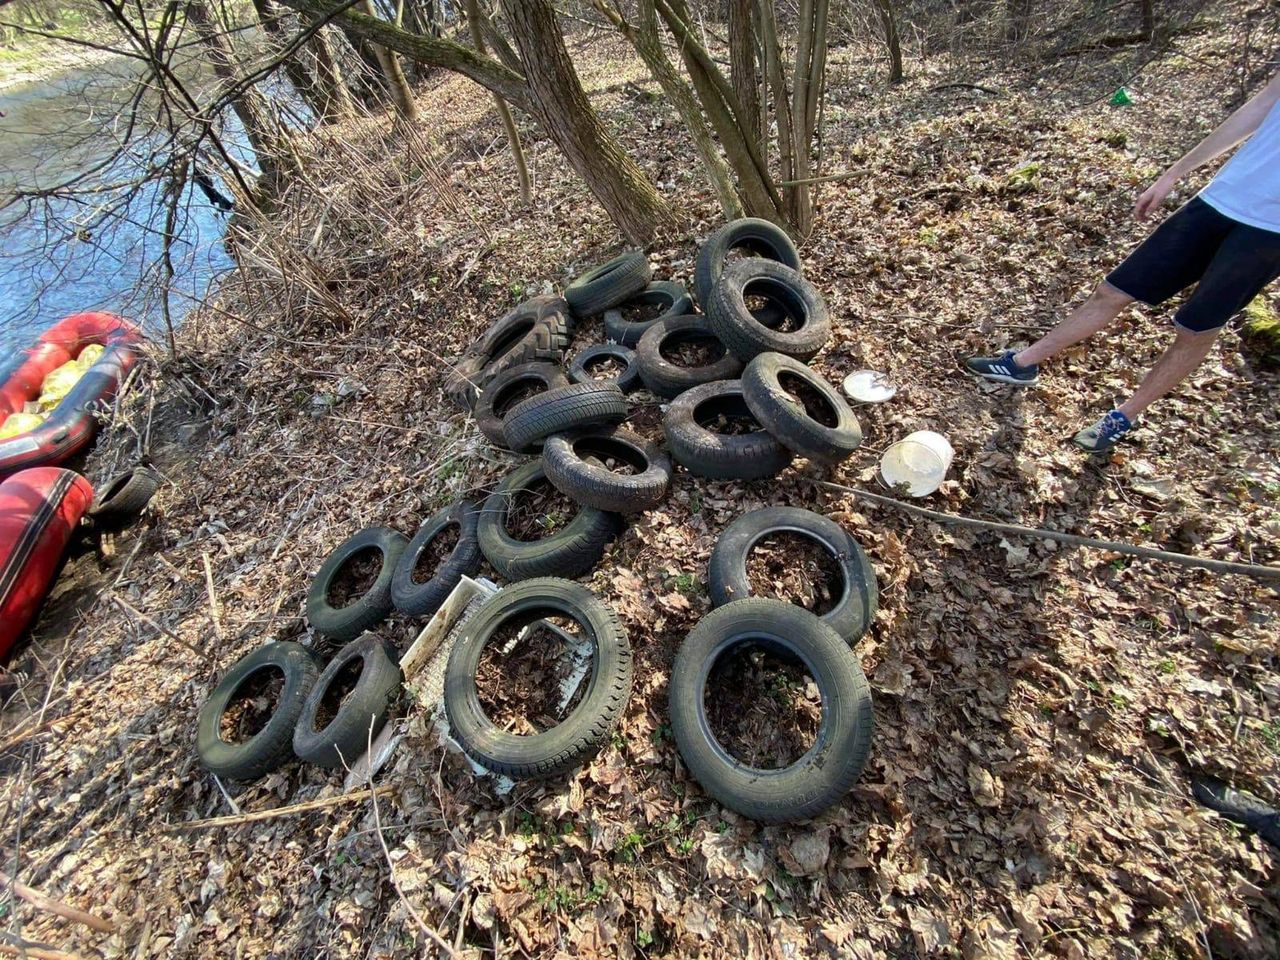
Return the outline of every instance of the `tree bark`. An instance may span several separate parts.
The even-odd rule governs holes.
[[[726,156],[738,179],[740,193],[748,213],[780,223],[785,222],[782,202],[770,176],[762,147],[745,132],[742,110],[730,84],[687,23],[687,8],[681,0],[655,0],[655,5],[678,42],[690,79],[706,114],[720,139]]]
[[[1145,40],[1149,41],[1154,38],[1156,29],[1156,21],[1154,4],[1154,0],[1140,0],[1141,32]]]
[[[333,20],[350,34],[381,45],[404,56],[460,73],[502,97],[509,103],[532,114],[532,107],[529,86],[518,72],[461,44],[449,40],[415,35],[377,18],[373,18],[348,9]],[[327,15],[337,6],[331,0],[278,0],[285,5],[319,19]]]
[[[300,163],[287,136],[273,117],[262,94],[253,85],[248,85],[229,102],[244,127],[246,138],[254,152],[262,175],[261,183],[269,193],[277,192],[282,182],[300,172]],[[197,34],[204,45],[216,77],[228,86],[236,85],[241,78],[223,27],[213,16],[203,0],[188,0],[186,6],[187,16],[195,25]]]
[[[761,105],[760,86],[760,73],[757,63],[756,50],[757,46],[752,0],[728,0],[728,12],[729,52],[733,87],[743,113],[744,132],[753,137],[758,147],[763,144],[765,135]]]
[[[318,119],[324,114],[324,105],[316,81],[302,60],[300,50],[296,50],[281,61],[283,68],[298,95]],[[290,40],[289,33],[280,23],[280,14],[271,0],[252,0],[260,24],[269,41],[272,55],[277,57]]]
[[[495,106],[505,129],[514,161],[517,169],[521,198],[526,204],[530,201],[532,194],[531,184],[527,165],[518,130],[508,106],[501,96],[493,94]],[[481,54],[485,53],[484,29],[483,22],[487,18],[480,8],[478,0],[465,0],[469,28],[475,48]]]
[[[332,46],[332,36],[327,25],[319,28],[312,37],[312,48],[316,57],[316,74],[317,86],[321,93],[324,105],[324,121],[329,122],[345,119],[354,115],[354,104],[341,67]]]
[[[575,71],[549,0],[502,0],[517,48],[520,52],[531,97],[531,110],[624,233],[636,243],[645,243],[653,237],[658,228],[672,221],[671,211],[640,168],[616,141],[592,108]]]
[[[383,45],[374,43],[373,52],[378,61],[381,71],[387,82],[388,92],[398,117],[410,123],[415,122],[418,117],[416,103],[395,53]],[[362,0],[357,5],[364,14],[372,19],[378,19],[371,0]]]
[[[726,218],[735,219],[743,215],[743,207],[729,169],[718,151],[694,93],[679,76],[666,54],[659,32],[653,0],[638,0],[638,22],[634,25],[628,22],[604,0],[592,0],[596,9],[611,21],[636,49],[679,113],[702,160],[704,168],[715,190]]]
[[[902,53],[896,13],[892,0],[876,0],[884,33],[890,63],[889,80],[890,84],[901,82],[904,76]]]

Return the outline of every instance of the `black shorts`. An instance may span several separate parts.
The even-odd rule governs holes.
[[[1139,301],[1153,306],[1163,302],[1198,281],[1196,289],[1175,314],[1175,324],[1196,333],[1219,329],[1280,274],[1280,233],[1249,226],[1226,216],[1197,196],[1168,218],[1105,279],[1110,285]]]

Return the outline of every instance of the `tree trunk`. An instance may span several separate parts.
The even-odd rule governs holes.
[[[743,114],[744,133],[753,137],[757,146],[763,146],[765,131],[761,107],[760,78],[756,54],[757,43],[752,0],[728,0],[728,12],[729,52],[733,87]]]
[[[592,108],[575,72],[549,0],[502,0],[515,42],[521,55],[530,92],[532,111],[624,233],[634,242],[644,243],[652,238],[659,227],[671,221],[671,212],[641,169],[620,146]]]
[[[475,51],[470,47],[448,40],[416,35],[379,19],[349,10],[339,14],[333,22],[355,41],[364,40],[382,45],[404,56],[459,73],[503,97],[507,102],[532,113],[529,86],[519,72]],[[284,5],[317,18],[330,14],[335,6],[333,0],[278,0]]]
[[[783,205],[768,170],[763,149],[746,131],[742,111],[729,81],[721,72],[709,53],[694,34],[687,21],[687,8],[682,0],[655,0],[655,5],[676,39],[692,83],[705,112],[720,139],[729,163],[738,178],[739,191],[749,215],[784,223]]]
[[[415,122],[418,118],[416,103],[394,52],[379,44],[373,44],[373,52],[378,61],[382,73],[386,80],[389,94],[398,117],[409,122]],[[361,0],[356,6],[369,17],[377,19],[372,0]]]
[[[876,0],[884,33],[890,63],[889,80],[890,84],[901,82],[904,77],[902,54],[896,12],[892,0]]]
[[[333,49],[333,39],[328,26],[322,26],[314,33],[311,43],[316,59],[316,81],[323,100],[323,121],[330,122],[346,119],[354,115],[354,105],[340,64]]]
[[[653,0],[638,0],[638,24],[629,24],[606,0],[592,0],[597,10],[607,17],[632,44],[679,113],[692,139],[719,200],[726,219],[735,219],[743,215],[743,207],[729,169],[718,151],[694,93],[677,73],[667,56],[659,32]]]
[[[229,101],[241,122],[262,174],[261,183],[269,193],[277,192],[283,181],[300,172],[300,163],[287,136],[276,122],[260,92],[252,85],[248,85]],[[188,0],[186,7],[187,16],[195,25],[198,36],[206,48],[215,76],[229,87],[241,81],[223,26],[214,19],[204,0]]]
[[[1155,37],[1156,23],[1154,4],[1154,0],[1140,0],[1141,32],[1144,39],[1149,41]]]
[[[316,82],[301,59],[300,51],[296,50],[283,58],[282,65],[292,85],[300,98],[318,119],[324,114],[324,106]],[[264,32],[268,37],[271,56],[278,57],[291,39],[289,32],[280,23],[281,14],[270,0],[253,0],[253,5]]]
[[[527,204],[532,196],[531,184],[526,161],[519,134],[510,110],[506,102],[499,95],[493,94],[495,107],[505,128],[513,158],[517,169],[521,198]],[[483,19],[487,19],[480,9],[478,0],[465,0],[469,28],[477,51],[483,54],[485,50]]]

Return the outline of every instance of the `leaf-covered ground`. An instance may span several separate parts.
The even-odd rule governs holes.
[[[1275,801],[1280,780],[1277,596],[1251,580],[938,525],[814,487],[813,476],[870,486],[879,450],[914,428],[947,432],[958,453],[935,508],[1223,558],[1280,563],[1277,382],[1229,331],[1204,367],[1107,463],[1089,462],[1064,442],[1132,385],[1169,339],[1169,310],[1133,312],[1095,343],[1055,362],[1037,390],[982,389],[957,368],[968,353],[1027,341],[1062,315],[1144,232],[1128,214],[1138,188],[1221,117],[1240,92],[1238,4],[1211,8],[1166,54],[1131,77],[1134,107],[1106,105],[1118,68],[1110,53],[1058,75],[1055,63],[916,61],[907,84],[886,90],[880,64],[855,47],[833,49],[823,164],[860,175],[821,188],[816,232],[802,249],[806,272],[826,296],[838,333],[814,364],[833,380],[863,366],[887,371],[903,388],[891,404],[859,411],[868,440],[852,461],[826,475],[800,462],[775,482],[707,483],[679,471],[667,502],[633,522],[587,581],[623,618],[636,654],[636,689],[619,731],[598,758],[574,775],[501,795],[434,735],[429,705],[408,707],[409,736],[387,771],[379,818],[400,889],[437,933],[468,956],[655,956],[1275,957],[1280,950],[1275,852],[1192,803],[1188,778],[1199,770],[1225,776]],[[407,141],[382,118],[317,134],[314,183],[298,188],[218,300],[180,331],[186,359],[150,369],[124,409],[167,477],[152,524],[120,537],[112,566],[77,559],[19,668],[31,678],[6,712],[0,757],[5,856],[27,882],[121,924],[109,938],[11,904],[24,936],[115,957],[409,957],[435,951],[395,891],[368,801],[240,827],[173,833],[181,821],[230,813],[229,802],[194,757],[195,712],[224,667],[269,637],[314,642],[300,614],[310,579],[329,550],[360,526],[386,523],[407,533],[440,505],[488,490],[520,460],[496,451],[441,396],[441,362],[522,297],[553,288],[619,249],[617,234],[549,143],[525,128],[537,199],[523,208],[489,97],[462,79],[443,75],[421,84],[422,129]],[[667,675],[678,643],[708,607],[705,564],[719,530],[761,504],[810,505],[853,530],[876,565],[882,606],[858,649],[877,700],[876,742],[860,784],[843,803],[810,824],[763,828],[724,811],[684,774],[667,725]],[[623,47],[598,37],[574,47],[593,100],[682,215],[682,230],[649,249],[658,276],[690,280],[696,244],[720,219],[676,120]],[[295,764],[233,794],[243,811],[336,794],[340,777]],[[90,466],[98,477],[137,442],[125,425]],[[659,413],[636,397],[636,429],[657,436]],[[417,625],[393,620],[387,632],[403,644]],[[938,85],[973,80],[999,93]]]

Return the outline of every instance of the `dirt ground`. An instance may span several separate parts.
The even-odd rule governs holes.
[[[1248,579],[946,527],[814,487],[813,476],[870,487],[879,451],[914,428],[941,429],[957,449],[951,476],[929,507],[1222,558],[1280,563],[1277,381],[1229,330],[1206,364],[1104,464],[1080,456],[1065,441],[1133,384],[1168,341],[1170,309],[1132,311],[1109,334],[1053,363],[1035,391],[980,387],[957,367],[967,354],[1026,342],[1062,315],[1145,231],[1128,213],[1137,191],[1238,101],[1240,4],[1215,5],[1158,60],[1138,70],[1128,50],[1070,63],[911,61],[907,83],[888,91],[879,60],[852,46],[832,49],[823,169],[859,175],[821,188],[815,234],[801,249],[806,273],[826,296],[837,332],[814,365],[833,381],[855,368],[885,370],[902,388],[892,403],[859,411],[867,442],[847,464],[826,473],[800,461],[775,482],[708,483],[678,470],[668,500],[633,521],[586,582],[622,616],[636,654],[636,689],[619,730],[599,757],[572,776],[500,793],[432,733],[429,705],[414,705],[379,806],[382,844],[368,800],[241,826],[180,831],[182,822],[336,795],[340,776],[298,764],[225,793],[195,759],[195,712],[224,668],[268,638],[297,639],[331,653],[302,620],[304,593],[327,552],[361,526],[386,523],[408,534],[444,503],[482,495],[521,460],[495,451],[441,395],[441,362],[523,297],[554,288],[620,249],[618,234],[548,142],[524,126],[537,200],[523,208],[488,94],[447,74],[420,84],[423,127],[406,142],[383,117],[316,134],[316,183],[299,190],[214,303],[181,329],[182,358],[148,366],[90,469],[97,480],[146,440],[166,479],[150,522],[118,538],[113,560],[77,559],[17,668],[26,680],[0,731],[0,802],[4,859],[29,884],[119,924],[110,936],[10,903],[3,923],[29,939],[111,957],[411,957],[438,952],[402,901],[463,956],[616,957],[1277,957],[1280,948],[1276,852],[1192,803],[1189,776],[1209,771],[1276,801],[1280,772],[1277,594]],[[705,563],[719,531],[747,510],[767,504],[809,505],[844,524],[868,551],[880,578],[880,614],[857,649],[873,687],[878,722],[871,760],[852,795],[811,824],[763,828],[720,809],[684,773],[667,725],[666,682],[677,645],[708,607]],[[656,276],[690,281],[696,245],[721,219],[678,125],[640,66],[615,42],[582,46],[578,63],[594,101],[682,216],[681,230],[650,247]],[[636,395],[636,429],[659,436],[659,416]],[[1133,107],[1107,105],[1120,79],[1134,92]],[[386,633],[403,644],[418,625],[393,618]],[[600,337],[598,320],[580,331],[579,346]]]

